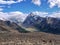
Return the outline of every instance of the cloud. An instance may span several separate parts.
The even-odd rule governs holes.
[[[3,20],[9,20],[15,22],[23,22],[27,16],[28,15],[19,11],[15,11],[15,12],[3,13],[5,12],[0,12],[0,19]]]
[[[60,12],[55,12],[51,14],[50,13],[49,17],[60,18]]]
[[[8,16],[8,14],[3,12],[0,12],[0,19],[2,20],[6,20]]]
[[[48,0],[49,5],[50,3],[50,8],[54,8],[52,7],[57,6],[60,8],[60,0]]]
[[[44,12],[36,11],[31,13],[34,15],[37,15],[41,17],[49,17],[60,18],[60,12],[54,12],[50,14],[48,12]]]
[[[0,0],[0,4],[10,4],[17,3],[22,1],[24,0],[19,0],[15,1],[11,0],[7,1],[3,0]]]
[[[41,1],[39,0],[32,0],[32,3],[39,6],[41,5]]]
[[[7,17],[11,20],[17,20],[19,22],[23,22],[27,16],[28,14],[23,13],[19,11],[15,11],[17,12],[10,12],[9,15],[11,16]]]
[[[41,17],[45,17],[49,14],[46,12],[34,11],[36,12],[31,12],[35,15],[39,15]]]

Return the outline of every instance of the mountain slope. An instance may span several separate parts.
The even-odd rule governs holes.
[[[23,32],[29,32],[27,31],[20,26],[13,22],[0,20],[0,32],[18,32],[16,33]]]
[[[48,33],[60,34],[60,18],[48,17],[41,17],[38,15],[34,15],[33,13],[29,15],[28,15],[25,21],[24,21],[22,25],[27,28],[31,28],[34,27],[38,30],[37,31],[49,32]]]

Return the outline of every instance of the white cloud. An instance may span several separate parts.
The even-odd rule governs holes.
[[[36,12],[31,12],[35,15],[39,15],[41,17],[45,17],[49,14],[46,12],[34,11]]]
[[[0,0],[0,4],[10,4],[17,3],[22,1],[24,0],[19,0],[15,1],[11,0],[8,1]]]
[[[60,0],[48,0],[48,3],[50,3],[50,8],[55,7],[53,6],[58,6],[60,9]]]
[[[33,3],[36,5],[40,6],[41,5],[41,1],[39,0],[32,0],[32,4]]]
[[[0,12],[0,19],[3,20],[7,20],[14,21],[23,22],[27,16],[27,14],[17,11],[13,12],[5,13],[4,12]]]
[[[12,19],[15,20],[23,22],[27,16],[28,14],[23,13],[18,11],[14,12],[11,12],[9,13],[10,17],[7,17],[12,20]]]
[[[55,12],[51,14],[50,13],[49,17],[60,18],[60,12]]]
[[[31,15],[37,15],[41,17],[49,17],[60,18],[60,12],[54,12],[50,14],[48,12],[44,12],[36,11],[31,13],[33,14]]]
[[[3,12],[0,12],[0,19],[2,20],[6,20],[8,16],[8,14]]]

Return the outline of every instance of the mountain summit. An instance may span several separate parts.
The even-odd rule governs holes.
[[[60,34],[60,18],[48,17],[42,17],[38,15],[31,13],[27,16],[27,17],[25,21],[23,22],[23,26],[25,26],[27,28],[32,27],[30,28],[34,27],[37,28],[38,31],[40,31],[52,33]]]

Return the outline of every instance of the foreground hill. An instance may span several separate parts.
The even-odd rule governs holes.
[[[9,34],[5,33],[0,33],[0,45],[60,45],[60,35],[56,35],[47,33],[39,32],[35,32],[31,33],[18,33],[20,34],[16,33],[7,33]]]

